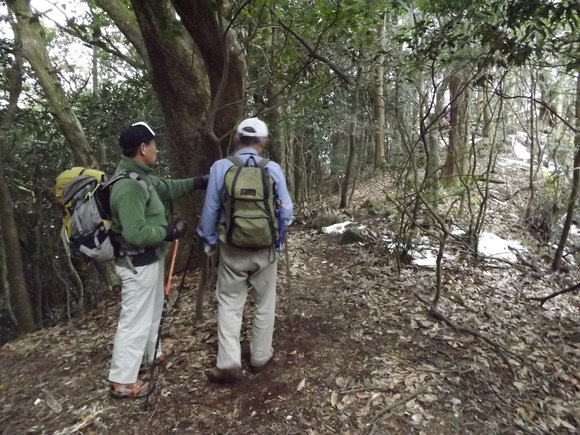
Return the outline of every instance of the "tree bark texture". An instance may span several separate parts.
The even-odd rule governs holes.
[[[380,47],[382,51],[377,60],[377,65],[375,69],[374,104],[374,114],[376,126],[375,133],[375,139],[374,166],[375,170],[381,168],[385,163],[385,102],[384,83],[385,57],[383,53],[386,49],[386,14],[385,12],[379,33]]]
[[[426,135],[427,145],[427,153],[426,151],[427,160],[425,170],[426,198],[435,213],[438,209],[440,190],[440,175],[439,171],[440,163],[440,140],[442,136],[443,117],[444,107],[444,96],[447,80],[446,78],[438,87],[435,94],[435,103],[433,108],[427,118],[428,122]]]
[[[42,243],[42,231],[46,216],[44,215],[42,207],[40,183],[38,176],[35,170],[34,179],[34,200],[37,211],[34,233],[32,255],[33,263],[31,266],[32,273],[31,280],[33,288],[30,292],[31,307],[33,312],[33,316],[35,324],[40,325],[43,321],[43,316],[42,303],[44,283],[42,279],[41,266],[43,262]]]
[[[221,154],[225,156],[230,140],[230,136],[236,124],[240,121],[244,114],[247,69],[244,55],[235,34],[223,20],[216,4],[222,2],[210,2],[203,0],[172,0],[176,10],[180,17],[183,24],[193,39],[203,59],[210,86],[212,102],[212,109],[216,113],[210,113],[210,118],[214,121],[206,129],[208,135],[214,135],[220,140]]]
[[[347,203],[348,188],[350,181],[353,169],[355,152],[357,120],[359,100],[359,93],[362,69],[359,66],[357,74],[356,85],[353,94],[353,101],[351,109],[351,120],[349,124],[348,141],[348,157],[341,189],[340,203],[339,208],[346,208],[348,204]]]
[[[466,154],[466,137],[464,133],[467,121],[466,116],[467,100],[466,87],[463,85],[462,80],[456,73],[450,79],[450,123],[449,142],[445,162],[443,166],[442,175],[448,182],[454,182],[455,178],[464,174],[467,155]]]
[[[277,88],[272,76],[271,72],[268,68],[267,73],[269,77],[265,87],[266,105],[264,119],[269,128],[270,136],[267,150],[271,159],[278,163],[285,169],[288,165],[288,161],[287,148],[285,139],[282,109],[280,102],[280,92]],[[276,18],[273,12],[269,15],[272,23],[266,30],[268,37],[264,40],[266,41],[264,49],[266,57],[271,57],[275,56],[274,47],[275,27]]]
[[[6,259],[6,252],[2,236],[0,239],[0,285],[2,289],[2,294],[4,298],[3,308],[5,311],[8,317],[16,329],[18,322],[14,313],[11,301],[10,288],[7,277],[8,277],[8,273]]]
[[[179,178],[206,174],[212,164],[226,153],[235,125],[241,120],[243,113],[246,77],[245,61],[232,30],[225,31],[228,27],[213,3],[205,1],[131,0],[132,5],[151,66],[152,83],[165,119],[168,136],[169,160],[172,174]],[[185,218],[193,228],[198,224],[203,198],[203,193],[195,192],[192,201],[179,200],[175,206],[176,216]],[[118,25],[125,15],[123,8],[120,15],[110,16]],[[185,256],[180,255],[177,268],[181,267]],[[196,258],[194,262],[199,263],[200,258]],[[175,18],[178,13],[180,21]]]
[[[294,152],[294,163],[293,196],[295,204],[304,202],[307,196],[306,185],[305,149],[304,144],[305,140],[306,140],[303,127],[300,127],[296,124],[294,124],[294,135],[291,141]]]
[[[1,152],[0,157],[0,212],[0,219],[4,249],[6,254],[6,260],[7,280],[9,287],[12,310],[16,319],[18,332],[22,334],[32,331],[35,325],[24,274],[18,229],[15,221],[12,197],[4,170],[6,153]],[[14,51],[15,59],[10,73],[10,87],[8,105],[0,122],[0,151],[4,150],[6,134],[10,129],[15,119],[17,104],[22,88],[22,61],[18,38],[16,34]]]
[[[560,239],[552,264],[552,270],[556,271],[560,269],[564,250],[567,243],[568,236],[570,231],[574,215],[575,206],[580,192],[580,72],[577,73],[575,111],[576,121],[576,128],[574,140],[576,150],[574,159],[573,174],[572,188],[569,199],[567,212]]]

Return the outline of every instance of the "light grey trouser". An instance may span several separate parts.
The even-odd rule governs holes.
[[[114,341],[112,361],[109,376],[109,381],[123,384],[132,383],[137,380],[140,364],[144,361],[152,362],[162,313],[164,298],[163,289],[164,261],[163,259],[149,265],[136,267],[136,274],[127,267],[116,266],[116,271],[122,281],[121,300],[121,312]],[[158,356],[161,352],[161,343],[158,350]]]
[[[217,281],[218,315],[218,353],[216,367],[222,369],[241,368],[241,358],[240,335],[244,308],[249,286],[255,290],[255,306],[250,347],[252,365],[260,366],[266,363],[273,355],[272,343],[274,327],[276,297],[277,255],[271,248],[254,251],[236,248],[220,241],[220,257]]]

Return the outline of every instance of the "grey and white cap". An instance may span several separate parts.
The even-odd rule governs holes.
[[[241,137],[250,137],[267,138],[269,133],[267,125],[259,119],[254,117],[255,118],[247,118],[240,122],[236,128],[236,133]]]

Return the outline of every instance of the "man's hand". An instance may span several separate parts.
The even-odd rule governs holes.
[[[165,241],[173,241],[182,237],[183,237],[186,231],[186,222],[181,219],[177,219],[172,224],[165,227],[166,231],[166,236]]]
[[[209,177],[209,174],[207,174],[202,176],[196,177],[195,182],[195,189],[207,189]]]
[[[208,243],[204,243],[204,248],[203,246],[204,252],[207,256],[214,256],[217,251],[217,245]]]

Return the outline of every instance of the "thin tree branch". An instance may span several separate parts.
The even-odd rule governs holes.
[[[97,40],[84,34],[76,28],[72,27],[72,28],[61,25],[53,21],[54,24],[62,31],[80,40],[87,45],[93,47],[97,47],[114,56],[124,61],[128,64],[137,69],[141,69],[145,67],[143,63],[135,60],[124,54],[118,50],[114,47],[109,45],[103,41]]]
[[[575,291],[579,289],[580,289],[580,283],[579,283],[572,286],[562,290],[553,293],[547,296],[543,297],[538,297],[526,298],[527,300],[531,300],[540,301],[540,305],[542,306],[546,301],[562,294],[563,294]]]
[[[331,61],[327,58],[317,53],[308,43],[304,38],[291,28],[282,21],[282,19],[278,19],[278,22],[281,26],[284,29],[296,38],[306,49],[311,57],[321,61],[326,64],[341,78],[349,85],[354,85],[353,79],[344,72],[337,66]]]
[[[572,132],[577,133],[579,132],[578,129],[557,113],[555,109],[554,109],[544,101],[531,97],[523,95],[512,95],[512,96],[504,94],[498,91],[494,91],[493,93],[501,98],[508,99],[528,99],[544,107],[551,113],[555,116],[569,128]]]
[[[396,408],[405,404],[416,397],[424,393],[433,383],[427,383],[410,395],[405,397],[402,399],[388,406],[377,413],[371,420],[367,425],[367,427],[372,426],[384,415]]]

